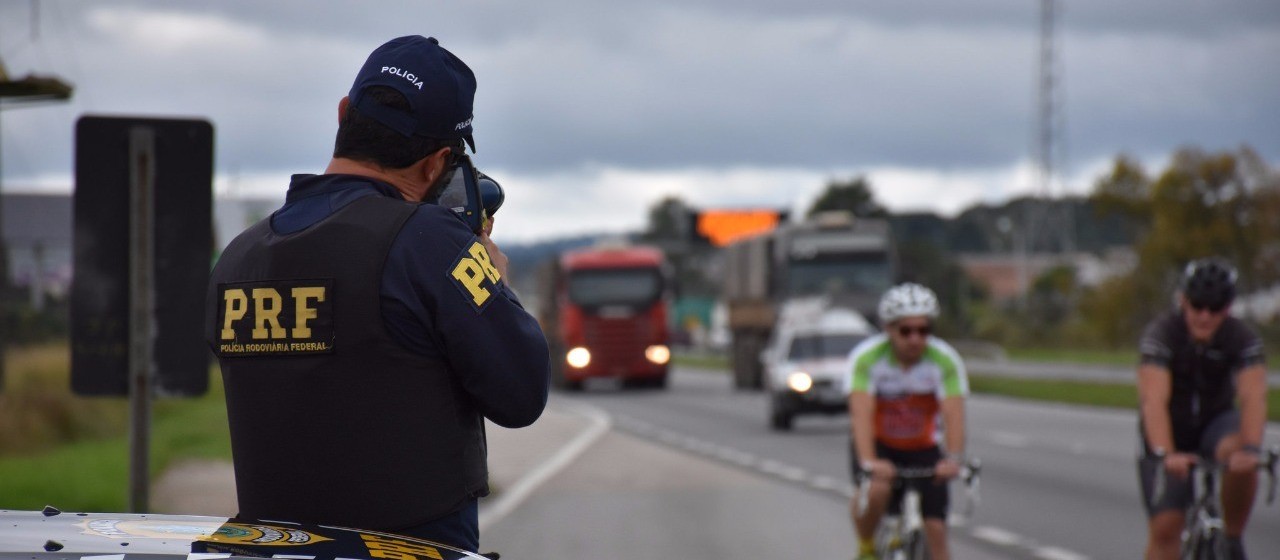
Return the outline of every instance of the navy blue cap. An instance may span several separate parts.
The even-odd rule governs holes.
[[[407,137],[416,135],[437,139],[464,139],[475,152],[472,122],[476,80],[473,72],[464,62],[440,45],[437,39],[414,35],[396,38],[382,45],[372,52],[358,73],[349,94],[351,107]],[[369,86],[388,86],[398,91],[408,99],[411,110],[406,112],[380,105],[362,95]]]

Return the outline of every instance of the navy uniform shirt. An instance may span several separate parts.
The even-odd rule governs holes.
[[[391,336],[413,352],[443,358],[482,414],[501,427],[516,428],[531,425],[540,415],[548,398],[549,356],[545,338],[535,318],[528,314],[504,281],[469,287],[453,273],[472,245],[480,240],[449,209],[424,203],[414,212],[392,244],[383,272],[381,291],[383,321]],[[347,204],[363,196],[402,197],[394,187],[372,178],[352,175],[293,175],[284,206],[272,215],[272,230],[284,235],[307,228]]]

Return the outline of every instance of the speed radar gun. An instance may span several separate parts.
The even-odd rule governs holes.
[[[493,216],[505,200],[505,194],[502,188],[495,180],[476,169],[468,155],[461,153],[455,153],[452,165],[443,178],[444,186],[437,191],[437,195],[427,201],[450,209],[465,222],[470,230],[478,234],[489,227]]]

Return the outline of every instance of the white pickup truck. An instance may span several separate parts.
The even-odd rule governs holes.
[[[832,306],[830,300],[824,296],[789,300],[782,308],[772,337],[760,357],[764,366],[765,388],[770,395],[769,424],[775,430],[790,430],[795,416],[808,413],[836,414],[848,411],[844,386],[849,354],[856,344],[876,331],[875,327],[859,313],[850,309]]]

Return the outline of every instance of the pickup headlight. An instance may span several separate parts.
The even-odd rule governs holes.
[[[811,389],[813,385],[813,381],[810,375],[802,371],[797,371],[788,375],[787,380],[787,386],[794,391],[801,393],[806,392]]]
[[[651,345],[646,348],[644,354],[647,360],[655,364],[661,365],[665,364],[670,360],[671,354],[669,348],[664,345]]]
[[[584,347],[574,347],[566,355],[566,361],[571,366],[579,369],[584,368],[590,363],[591,355],[588,349]]]

